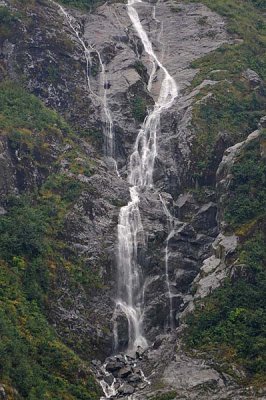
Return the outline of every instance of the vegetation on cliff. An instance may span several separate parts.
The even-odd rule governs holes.
[[[207,86],[202,89],[193,108],[193,128],[196,134],[192,151],[193,155],[192,171],[195,181],[202,185],[215,185],[215,173],[225,148],[244,139],[247,135],[255,129],[260,118],[265,114],[266,102],[265,87],[262,80],[266,78],[266,58],[265,54],[266,38],[266,28],[265,19],[261,12],[265,7],[265,2],[256,1],[252,2],[247,0],[238,3],[233,0],[223,0],[215,1],[203,0],[202,3],[206,4],[209,8],[225,17],[228,31],[231,37],[235,39],[235,43],[223,45],[215,51],[192,63],[192,67],[201,69],[192,82],[194,87],[206,80],[216,81],[215,85]],[[261,83],[253,84],[243,75],[248,68],[255,71],[261,79]],[[209,20],[198,21],[207,25]]]
[[[266,368],[265,339],[266,322],[265,317],[266,263],[265,240],[265,203],[266,199],[265,131],[258,140],[253,141],[243,149],[232,169],[232,178],[226,200],[225,217],[228,232],[235,232],[240,238],[237,257],[238,261],[232,279],[227,279],[223,286],[216,290],[196,307],[196,311],[188,319],[188,327],[186,341],[189,348],[195,348],[213,360],[219,360],[221,367],[234,374],[234,365],[244,369],[246,375],[240,379],[262,386]],[[208,7],[226,17],[228,32],[236,39],[236,43],[222,46],[214,52],[193,63],[193,67],[201,69],[194,79],[193,85],[198,86],[205,78],[218,82],[213,86],[208,86],[201,90],[193,112],[193,126],[196,133],[196,138],[193,149],[194,171],[194,179],[201,185],[214,185],[216,171],[225,148],[245,139],[247,135],[256,129],[259,119],[266,114],[266,102],[265,89],[266,67],[265,50],[266,40],[265,19],[261,11],[265,9],[265,2],[261,0],[236,2],[231,0],[222,0],[216,1],[202,0]],[[257,74],[257,82],[249,81],[245,73],[249,68]]]
[[[33,185],[28,175],[30,190],[19,196],[11,195],[1,201],[5,211],[0,217],[0,272],[1,276],[0,305],[0,380],[4,385],[10,399],[15,398],[14,388],[21,399],[99,399],[99,390],[90,372],[88,364],[80,359],[70,348],[65,345],[48,322],[48,298],[53,295],[54,283],[59,272],[62,268],[70,279],[78,285],[80,280],[91,287],[97,285],[97,275],[92,276],[89,271],[83,270],[82,261],[61,238],[65,214],[71,209],[72,203],[81,194],[82,184],[77,178],[73,170],[78,168],[73,154],[77,147],[71,137],[71,130],[64,120],[55,112],[46,108],[40,100],[15,84],[9,82],[1,84],[0,105],[0,132],[2,139],[8,141],[11,152],[19,157],[21,174],[25,173],[29,162],[43,173],[41,186]],[[62,153],[71,168],[65,171],[59,169]],[[69,150],[63,151],[65,144]]]
[[[187,343],[189,347],[193,347],[205,352],[211,357],[222,362],[225,369],[234,374],[233,365],[235,364],[244,368],[247,374],[247,379],[258,385],[263,384],[266,370],[266,344],[265,340],[266,324],[265,312],[266,306],[265,298],[266,284],[266,233],[266,220],[265,213],[266,187],[265,138],[263,133],[261,139],[250,142],[241,153],[232,170],[233,177],[229,189],[225,215],[229,231],[236,231],[240,238],[240,243],[237,256],[238,260],[232,280],[228,279],[221,288],[217,290],[198,306],[194,314],[189,316],[188,321]]]
[[[60,0],[59,2],[66,6],[71,7],[78,8],[86,10],[90,10],[96,6],[98,4],[103,3],[103,1],[101,0]]]

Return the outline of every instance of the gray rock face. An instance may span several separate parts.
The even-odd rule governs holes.
[[[265,116],[261,118],[259,124],[259,128],[266,128],[266,116]]]
[[[132,385],[126,384],[124,384],[120,387],[119,387],[118,391],[123,397],[127,395],[130,395],[134,393],[134,387],[130,386]]]
[[[0,386],[0,399],[2,400],[6,400],[8,398],[5,390],[3,386],[1,384]]]
[[[263,81],[262,80],[256,72],[250,69],[245,70],[242,75],[245,79],[247,79],[251,86],[255,88],[261,85]]]
[[[48,1],[41,7],[37,7],[30,13],[35,22],[30,28],[23,26],[17,26],[20,31],[15,43],[7,41],[4,48],[13,50],[3,52],[5,62],[11,76],[17,78],[22,72],[28,82],[29,89],[42,98],[48,105],[57,109],[79,130],[95,130],[99,135],[101,143],[104,139],[103,127],[105,119],[100,98],[103,94],[104,88],[101,81],[99,60],[95,51],[91,53],[92,61],[90,78],[91,92],[87,87],[85,74],[86,66],[82,49],[71,29],[54,4]],[[166,189],[175,192],[180,188],[180,180],[184,180],[189,164],[190,147],[193,134],[188,128],[191,115],[191,105],[198,89],[189,94],[185,93],[197,71],[189,67],[192,61],[212,51],[229,40],[223,19],[201,4],[180,4],[176,13],[171,2],[164,2],[157,5],[154,19],[151,4],[149,13],[146,5],[138,4],[138,10],[143,25],[149,34],[159,59],[163,57],[164,64],[176,80],[179,86],[181,95],[174,107],[162,119],[158,148],[158,167],[155,172]],[[160,73],[155,78],[151,97],[147,91],[147,72],[150,73],[152,65],[131,25],[125,4],[113,3],[99,7],[91,14],[69,11],[75,18],[84,39],[100,53],[106,66],[107,77],[110,84],[107,95],[107,99],[114,122],[115,153],[121,167],[125,164],[134,144],[139,123],[136,119],[132,110],[134,102],[141,97],[145,100],[147,107],[153,103],[153,99],[158,93]],[[206,24],[199,24],[199,18],[205,18]],[[212,84],[211,80],[203,84]],[[159,172],[163,167],[163,174]]]
[[[201,359],[198,354],[196,359],[184,353],[177,338],[181,335],[181,330],[177,330],[177,335],[162,335],[158,337],[154,346],[149,349],[140,365],[150,384],[140,392],[134,394],[136,400],[143,400],[158,396],[166,396],[171,393],[173,399],[178,400],[184,399],[191,400],[212,400],[231,399],[233,400],[264,399],[263,393],[259,394],[255,392],[253,388],[247,388],[244,390],[236,384],[230,376],[215,369],[215,363]]]

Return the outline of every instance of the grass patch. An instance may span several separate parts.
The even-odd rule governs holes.
[[[8,133],[16,129],[23,128],[33,131],[40,131],[54,127],[58,128],[64,132],[69,133],[70,129],[66,122],[54,111],[49,109],[35,96],[24,90],[17,82],[1,82],[0,89],[0,128],[3,133]]]
[[[160,394],[158,394],[150,399],[151,400],[172,400],[176,398],[177,394],[177,392],[175,391],[171,391],[166,393]]]
[[[217,156],[217,151],[216,144],[221,133],[226,133],[229,140],[229,145],[244,140],[248,134],[256,129],[260,118],[265,114],[265,97],[258,91],[251,90],[246,82],[240,80],[233,83],[223,81],[214,86],[210,89],[206,87],[200,94],[199,99],[208,94],[208,91],[211,90],[212,95],[205,100],[194,105],[193,112],[193,126],[196,131],[196,135],[193,150],[193,161],[196,171],[194,176],[197,176],[200,183],[206,184],[209,175],[214,176],[220,160]]]
[[[20,14],[16,12],[12,12],[8,7],[4,6],[0,6],[0,33],[1,41],[3,41],[8,38],[12,35],[12,31],[20,16]]]
[[[100,4],[104,2],[100,0],[60,0],[59,2],[64,5],[71,7],[78,8],[85,10],[90,10]]]

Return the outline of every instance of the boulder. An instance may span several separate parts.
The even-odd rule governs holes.
[[[192,225],[188,224],[184,224],[181,228],[178,229],[177,233],[181,236],[192,238],[194,238],[196,237],[196,233]]]
[[[127,381],[130,383],[137,383],[142,381],[142,379],[140,375],[136,374],[132,374],[128,377]]]
[[[258,125],[259,129],[263,129],[266,128],[266,116],[265,116],[261,118]]]
[[[118,388],[118,391],[121,395],[125,396],[123,395],[129,395],[133,394],[135,390],[134,387],[128,384],[124,384]]]
[[[114,380],[114,378],[111,374],[109,375],[105,375],[103,378],[104,381],[110,386],[111,386]]]
[[[141,359],[144,354],[145,350],[140,346],[138,346],[137,349],[136,354],[136,358]]]
[[[260,85],[262,82],[262,80],[256,72],[250,69],[248,69],[242,73],[242,76],[249,82],[251,86],[255,88],[256,87],[260,86]]]
[[[124,364],[120,362],[108,362],[106,366],[106,370],[110,372],[118,371],[119,370],[123,368],[124,366]]]
[[[176,217],[181,219],[182,220],[187,220],[191,218],[191,217],[195,212],[198,208],[192,194],[188,193],[184,193],[179,196],[175,204],[176,216]]]
[[[122,368],[120,371],[119,369],[118,376],[118,377],[122,378],[126,378],[127,377],[132,373],[132,369],[129,367],[126,367]]]

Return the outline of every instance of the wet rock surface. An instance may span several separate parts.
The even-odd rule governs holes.
[[[200,354],[185,351],[180,340],[184,327],[181,327],[168,334],[164,334],[158,335],[155,341],[149,348],[142,352],[141,358],[124,354],[120,354],[107,358],[103,365],[98,361],[92,361],[94,371],[97,377],[100,381],[106,397],[102,397],[102,399],[117,399],[121,398],[129,400],[145,400],[169,396],[173,400],[219,400],[223,399],[238,400],[244,400],[265,399],[265,393],[263,390],[257,391],[254,387],[249,387],[244,389],[239,386],[232,377],[225,373],[220,371],[215,361],[210,356],[207,360],[201,358]],[[235,369],[235,374],[241,374],[242,372]]]
[[[113,351],[113,315],[116,286],[117,223],[120,208],[129,201],[129,189],[126,180],[126,167],[141,121],[134,111],[137,100],[144,99],[144,115],[156,98],[161,77],[158,71],[155,76],[152,94],[147,93],[147,84],[151,63],[133,29],[124,3],[103,4],[92,13],[85,14],[76,10],[70,10],[85,41],[92,45],[90,72],[91,91],[86,83],[86,61],[80,43],[56,6],[45,0],[29,12],[30,24],[26,25],[22,20],[17,23],[16,36],[5,41],[0,52],[8,76],[17,81],[23,76],[30,91],[40,97],[49,106],[60,112],[75,129],[77,135],[88,134],[89,140],[82,140],[80,146],[87,157],[97,160],[97,167],[89,178],[81,174],[79,178],[85,185],[85,189],[65,218],[62,236],[85,260],[85,268],[101,272],[102,287],[91,292],[84,287],[73,288],[63,271],[55,282],[56,290],[49,306],[49,319],[60,336],[70,343],[84,357],[97,357],[102,360],[92,362],[95,374],[113,398],[120,398],[142,400],[172,390],[176,391],[176,399],[257,399],[248,388],[246,394],[227,376],[217,371],[215,367],[184,353],[178,341],[179,332],[168,335],[160,335],[169,329],[169,294],[165,277],[165,260],[166,244],[169,233],[169,222],[158,194],[162,193],[174,223],[173,234],[168,242],[169,284],[174,307],[173,317],[175,327],[181,325],[187,313],[194,309],[194,300],[203,298],[217,288],[232,271],[227,261],[236,252],[237,236],[220,233],[224,226],[223,215],[223,195],[230,181],[230,170],[241,147],[259,135],[259,130],[250,135],[246,141],[227,149],[217,173],[217,195],[206,191],[203,202],[184,189],[190,181],[191,150],[194,134],[191,127],[193,104],[202,87],[217,85],[217,81],[207,79],[197,87],[190,89],[191,82],[197,71],[189,67],[191,62],[230,41],[222,18],[201,4],[173,4],[167,1],[158,3],[154,17],[152,5],[141,4],[137,6],[143,24],[150,36],[159,58],[163,58],[166,66],[179,85],[180,95],[174,106],[162,116],[154,176],[155,187],[140,195],[140,210],[145,233],[145,248],[139,248],[139,263],[143,269],[143,287],[145,291],[145,314],[144,329],[151,348],[131,358],[122,354],[107,358],[103,367],[102,362]],[[35,165],[19,165],[19,157],[6,140],[1,138],[0,149],[0,168],[4,172],[0,178],[0,195],[4,196],[38,188],[46,177]],[[105,89],[114,122],[115,152],[121,178],[112,169],[103,155],[103,147],[106,123],[100,99]],[[117,320],[123,349],[127,347],[127,322],[123,316]],[[244,76],[254,88],[261,84],[260,77],[253,71],[247,70]],[[108,79],[107,87],[103,85],[99,61],[96,50],[102,55]],[[64,150],[58,142],[51,154],[52,158],[63,157]],[[221,134],[222,151],[227,142],[226,135]],[[18,178],[19,167],[23,170],[24,178]],[[204,18],[207,24],[199,25],[199,18]],[[266,126],[265,117],[260,123],[261,128]],[[173,7],[179,7],[174,13]]]
[[[182,335],[182,327],[167,335],[160,335],[153,344],[146,352],[139,365],[142,369],[150,384],[140,391],[135,393],[133,399],[136,400],[144,400],[157,397],[171,395],[171,399],[176,400],[194,400],[198,399],[205,400],[215,400],[228,399],[232,400],[265,399],[265,394],[262,390],[259,394],[252,386],[243,390],[230,376],[222,372],[218,372],[217,366],[213,360],[209,359],[208,361],[201,359],[199,354],[185,352],[179,339]]]
[[[142,390],[150,384],[148,380],[147,380],[139,366],[142,359],[145,355],[145,351],[140,349],[132,355],[120,354],[107,358],[102,366],[96,359],[92,362],[95,373],[104,391],[106,398],[126,398],[134,393]],[[142,356],[139,355],[141,351]]]

